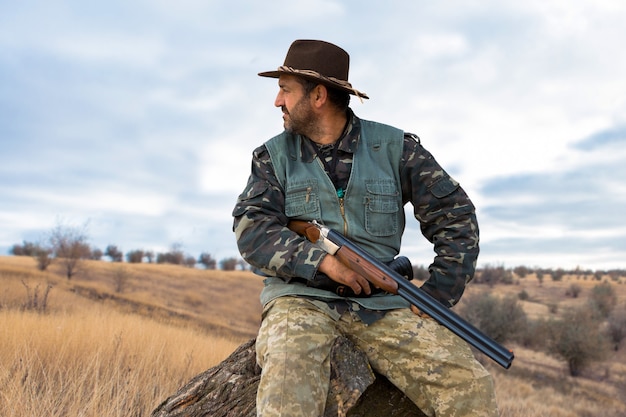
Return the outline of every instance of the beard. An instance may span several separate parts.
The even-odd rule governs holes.
[[[284,105],[281,108],[284,114],[284,126],[285,130],[291,133],[298,134],[305,136],[309,136],[316,131],[318,118],[311,108],[310,102],[308,100],[308,96],[303,96],[293,107],[290,111]]]

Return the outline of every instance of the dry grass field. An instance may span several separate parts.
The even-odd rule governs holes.
[[[48,272],[39,272],[31,258],[5,256],[0,259],[0,417],[62,416],[106,417],[129,416],[148,416],[157,405],[195,375],[217,364],[243,342],[256,334],[260,317],[258,297],[262,284],[261,279],[248,272],[206,271],[168,265],[136,264],[114,264],[106,262],[86,262],[80,274],[68,281],[54,264]],[[626,347],[613,353],[603,362],[595,363],[578,378],[570,377],[565,363],[542,353],[511,345],[517,356],[511,369],[505,370],[485,360],[485,365],[493,372],[502,417],[553,416],[557,417],[592,416],[618,417],[626,415]],[[481,285],[470,285],[468,294],[491,291],[497,294],[517,294],[523,290],[530,296],[522,304],[529,317],[549,316],[581,302],[598,281],[568,277],[557,283],[547,279],[542,283],[530,276],[519,280],[513,285],[498,285],[493,288]],[[41,305],[50,284],[45,313],[25,310],[23,306],[29,301]],[[614,285],[621,303],[626,303],[626,277]],[[583,288],[579,298],[566,297],[565,292],[573,281]]]

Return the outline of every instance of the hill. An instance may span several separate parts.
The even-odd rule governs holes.
[[[0,257],[0,275],[5,293],[0,301],[14,306],[24,302],[26,298],[26,284],[33,290],[38,283],[43,287],[52,284],[48,302],[50,311],[84,308],[97,304],[106,306],[121,312],[138,315],[163,322],[195,327],[215,336],[227,336],[243,340],[255,336],[259,324],[261,309],[258,299],[263,279],[248,272],[239,271],[201,270],[166,264],[143,264],[112,263],[100,261],[83,261],[79,275],[70,280],[64,278],[60,266],[52,265],[49,272],[37,271],[34,260],[28,257]]]
[[[256,335],[261,313],[258,296],[262,286],[262,278],[245,271],[207,271],[162,264],[118,264],[99,261],[84,262],[80,274],[68,281],[54,264],[47,273],[38,271],[33,260],[26,257],[0,257],[0,383],[0,415],[10,417],[79,415],[109,417],[120,415],[147,416],[154,407],[193,376],[218,363],[244,341]],[[542,416],[626,416],[626,348],[612,352],[605,361],[593,364],[581,377],[569,377],[566,364],[545,354],[519,346],[509,346],[515,350],[516,358],[511,369],[504,370],[485,359],[485,364],[493,374],[502,415],[511,417]],[[560,281],[541,281],[531,275],[507,285],[470,285],[462,302],[470,302],[473,295],[488,292],[499,296],[525,294],[523,308],[530,317],[557,315],[569,306],[583,304],[597,281],[591,278],[565,277]],[[620,303],[626,303],[626,280],[623,276],[618,282],[613,282]],[[573,282],[581,287],[580,297],[575,298],[564,295]]]

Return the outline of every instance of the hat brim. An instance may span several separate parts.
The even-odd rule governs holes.
[[[364,93],[353,88],[348,88],[342,85],[327,79],[308,74],[309,73],[303,73],[297,70],[289,71],[279,70],[272,71],[266,71],[257,74],[262,77],[274,78],[278,78],[282,75],[294,75],[302,77],[310,80],[315,81],[328,86],[348,93],[364,99],[369,99],[369,97]]]

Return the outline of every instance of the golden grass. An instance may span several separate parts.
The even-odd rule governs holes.
[[[218,363],[234,350],[240,342],[220,338],[210,337],[195,330],[158,323],[139,316],[132,316],[97,306],[80,313],[56,313],[43,315],[25,311],[3,309],[0,314],[0,415],[5,417],[38,416],[108,416],[146,416],[161,401],[173,393],[192,377]]]
[[[59,268],[53,266],[49,272],[38,272],[32,259],[21,257],[0,257],[0,417],[63,416],[99,417],[146,416],[163,400],[174,393],[192,377],[218,363],[232,352],[240,343],[256,334],[260,318],[259,293],[262,279],[247,272],[204,271],[168,265],[128,264],[113,264],[106,262],[86,262],[80,275],[68,281]],[[486,365],[493,374],[502,417],[552,416],[556,417],[595,416],[615,417],[626,415],[626,349],[622,348],[606,361],[594,364],[582,377],[573,378],[568,375],[566,364],[542,353],[515,346],[508,346],[515,350],[516,358],[511,369],[505,371],[485,358]],[[490,288],[482,285],[470,285],[468,294],[490,291],[498,295],[518,294],[523,290],[530,296],[522,305],[532,319],[557,314],[566,307],[583,303],[597,281],[566,277],[561,283],[546,279],[542,284],[530,275],[513,285]],[[45,315],[21,310],[27,295],[23,282],[33,291],[39,284],[40,292],[49,284],[53,285]],[[579,298],[565,297],[565,291],[574,281],[584,288]],[[115,292],[115,278],[122,267],[127,280],[121,292]],[[626,286],[623,279],[614,285],[621,303],[626,301]],[[550,306],[558,305],[556,314]]]
[[[587,377],[569,377],[565,364],[541,353],[515,346],[516,357],[513,367],[507,371],[488,363],[488,367],[494,378],[498,402],[502,417],[529,417],[533,416],[570,417],[592,416],[615,417],[626,415],[626,395],[623,391],[625,385],[619,380],[626,375],[624,367],[619,364],[621,359],[616,357],[596,369],[588,372]]]
[[[79,276],[67,281],[58,267],[52,267],[48,273],[38,271],[33,260],[25,257],[0,257],[0,417],[62,416],[106,417],[121,416],[146,416],[161,402],[197,374],[219,363],[242,342],[255,334],[260,315],[258,300],[261,282],[250,274],[201,271],[167,265],[122,265],[103,262],[86,262]],[[52,285],[45,315],[22,310],[28,295],[24,283],[29,287],[31,296],[38,287],[40,299],[46,286]],[[122,293],[115,292],[113,279],[119,267],[127,269],[129,279]],[[230,291],[241,296],[234,303]],[[229,291],[229,287],[243,283],[242,287]]]

